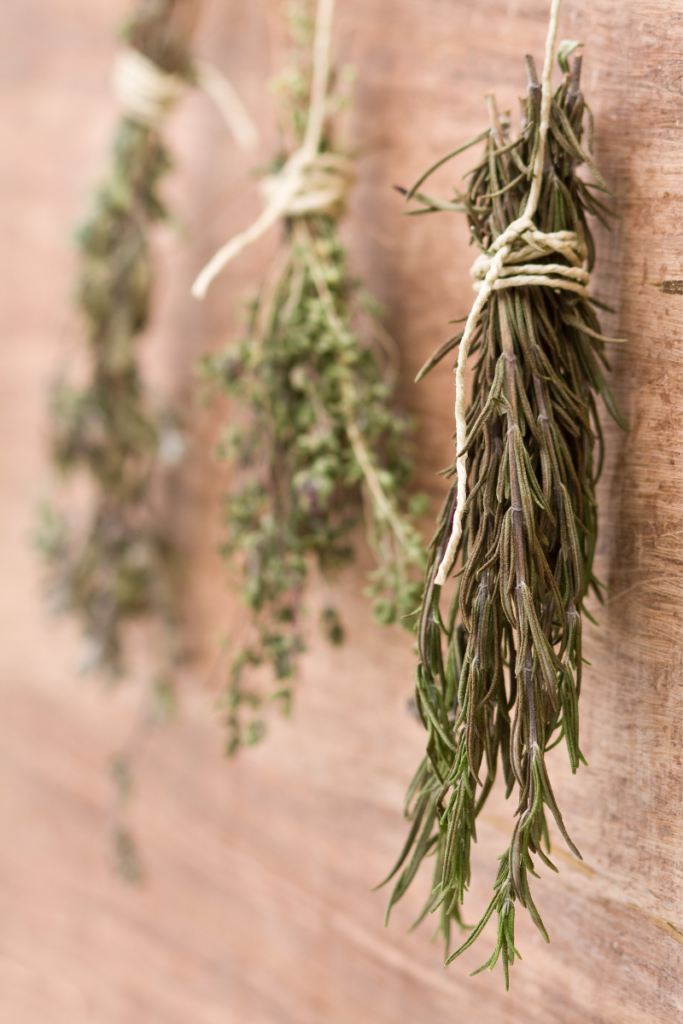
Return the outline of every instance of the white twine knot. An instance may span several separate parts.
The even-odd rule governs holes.
[[[534,222],[541,188],[552,97],[552,71],[561,0],[552,0],[542,80],[539,138],[530,191],[524,211],[492,244],[488,252],[480,255],[475,261],[471,270],[478,293],[463,332],[456,369],[456,398],[455,402],[456,440],[457,500],[449,541],[435,578],[436,585],[444,586],[451,570],[462,534],[464,511],[467,498],[467,460],[465,452],[467,443],[465,370],[470,345],[483,308],[494,290],[538,284],[576,292],[585,296],[589,275],[582,265],[586,255],[584,245],[574,232],[566,231],[551,233],[540,232]],[[556,253],[567,259],[570,265],[532,262]]]
[[[178,76],[165,72],[138,50],[130,47],[120,51],[115,60],[112,77],[113,90],[117,99],[126,115],[137,122],[152,128],[157,128],[184,93],[187,87],[186,81]]]
[[[279,173],[264,178],[260,189],[267,206],[251,226],[228,241],[214,256],[199,274],[192,288],[192,294],[197,298],[204,298],[211,283],[226,265],[248,246],[259,238],[280,219],[320,214],[339,215],[343,208],[348,191],[354,179],[353,165],[349,159],[339,154],[311,152],[306,145],[293,154]]]
[[[298,217],[317,213],[335,216],[342,212],[349,188],[354,181],[354,172],[352,162],[342,154],[322,153],[301,166],[296,182],[297,188],[292,196],[288,188],[287,203],[281,215],[285,217]],[[268,205],[277,202],[283,179],[281,174],[266,176],[261,183],[261,194]]]
[[[126,116],[150,128],[157,129],[178,101],[190,87],[191,83],[179,75],[167,73],[137,49],[129,47],[122,50],[116,57],[112,75],[112,82],[114,93]],[[239,145],[246,149],[253,147],[258,140],[258,132],[234,88],[225,76],[209,63],[200,60],[195,66],[197,85],[212,99]]]
[[[470,274],[475,278],[474,289],[479,293],[495,263],[496,274],[492,276],[491,291],[527,285],[543,285],[559,289],[570,290],[584,296],[590,279],[589,272],[582,267],[587,255],[586,245],[574,231],[564,231],[545,233],[536,229],[532,222],[530,227],[524,217],[509,226],[515,229],[515,238],[500,246],[493,245],[488,253],[481,253],[471,267]],[[555,263],[539,263],[541,259],[555,255],[563,256],[570,265]],[[510,229],[495,241],[504,240]]]
[[[228,241],[213,257],[200,273],[193,284],[192,293],[196,298],[204,298],[211,283],[224,267],[244,249],[258,239],[280,219],[319,213],[339,213],[353,178],[351,163],[347,158],[337,154],[319,152],[323,129],[330,56],[332,19],[335,0],[318,0],[313,48],[313,67],[310,103],[305,136],[301,148],[295,151],[278,174],[270,176],[263,181],[262,190],[266,203],[264,210],[251,226]]]

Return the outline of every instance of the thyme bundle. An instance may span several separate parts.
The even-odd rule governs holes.
[[[433,888],[420,917],[438,911],[448,964],[474,943],[494,913],[499,921],[495,949],[480,971],[502,961],[506,987],[517,950],[514,944],[515,903],[525,908],[547,942],[548,936],[530,892],[529,875],[537,877],[532,854],[553,871],[545,809],[549,810],[570,850],[581,857],[567,832],[546,770],[545,753],[564,739],[573,774],[584,760],[579,745],[578,703],[582,674],[582,617],[589,588],[600,598],[600,585],[592,572],[597,530],[595,488],[602,462],[602,439],[596,401],[598,395],[616,421],[621,422],[605,377],[604,343],[618,340],[603,337],[586,284],[596,256],[587,214],[606,222],[608,211],[595,194],[608,191],[592,160],[592,117],[580,89],[581,58],[567,59],[578,43],[562,42],[558,57],[564,80],[554,94],[550,85],[559,0],[554,0],[542,87],[528,56],[529,83],[520,135],[512,137],[508,115],[500,114],[489,95],[490,129],[455,152],[486,139],[483,155],[468,177],[467,189],[452,202],[436,201],[418,190],[435,168],[431,168],[408,194],[423,212],[446,209],[465,212],[480,255],[473,269],[480,291],[465,329],[426,364],[418,379],[459,344],[457,417],[458,451],[448,475],[458,475],[443,509],[430,550],[419,628],[416,703],[428,736],[426,754],[407,793],[406,814],[413,823],[392,877],[400,871],[388,909],[404,895],[424,858],[434,856]],[[463,927],[460,908],[471,877],[471,843],[476,840],[476,820],[494,784],[499,760],[508,798],[517,787],[516,821],[509,846],[502,855],[490,903],[464,943],[450,954],[451,923]],[[447,613],[441,609],[441,591],[457,556],[461,561],[456,594]],[[463,414],[464,364],[468,349],[477,354],[470,406]],[[595,180],[587,184],[576,172],[583,162]],[[588,154],[581,142],[588,114]]]
[[[52,511],[42,538],[44,553],[50,566],[49,589],[58,607],[71,612],[81,621],[88,644],[87,668],[103,668],[115,677],[124,671],[123,633],[129,621],[149,616],[172,626],[175,620],[173,589],[169,574],[170,544],[152,514],[150,503],[154,480],[162,465],[175,462],[183,443],[167,414],[155,415],[150,409],[138,365],[137,343],[149,320],[153,275],[149,241],[150,228],[169,216],[160,195],[160,183],[172,165],[157,126],[126,113],[117,129],[108,177],[96,196],[93,211],[76,236],[82,258],[76,296],[88,333],[90,366],[86,383],[80,388],[61,380],[54,389],[51,405],[53,462],[62,473],[84,470],[94,490],[92,514],[82,537],[68,532],[64,520]],[[129,45],[171,76],[191,76],[189,42],[197,11],[197,0],[143,0],[124,32]]]
[[[172,573],[172,547],[152,505],[165,469],[179,461],[184,443],[171,414],[151,410],[139,370],[137,344],[149,320],[153,275],[149,237],[152,226],[169,218],[160,194],[160,183],[173,164],[158,132],[161,118],[193,74],[189,45],[198,10],[197,0],[141,0],[124,32],[134,76],[144,76],[141,83],[122,82],[127,109],[117,129],[108,176],[96,196],[91,214],[77,235],[81,261],[76,297],[87,330],[89,365],[86,382],[80,388],[60,380],[51,397],[52,456],[57,469],[66,475],[80,470],[90,482],[91,502],[83,530],[73,527],[53,507],[45,506],[37,540],[48,567],[47,591],[54,607],[78,618],[87,641],[82,670],[103,669],[112,679],[121,676],[126,669],[125,632],[135,619],[156,623],[161,629],[159,670],[151,687],[151,709],[145,713],[145,724],[165,718],[172,704],[172,671],[177,659],[175,636],[177,614]],[[114,841],[119,869],[133,881],[141,874],[134,843],[126,827],[116,827]],[[113,771],[121,812],[129,794],[131,756],[141,740],[137,732],[129,748],[114,760]]]
[[[254,685],[254,669],[267,664],[276,683],[270,698],[288,709],[297,656],[304,648],[300,606],[312,562],[325,576],[353,557],[352,532],[364,505],[366,535],[378,563],[370,578],[376,619],[388,625],[416,612],[420,597],[419,573],[423,566],[422,542],[413,524],[421,499],[410,501],[405,490],[413,467],[409,455],[409,422],[391,409],[392,375],[381,367],[377,342],[391,365],[392,347],[349,273],[337,226],[352,173],[349,161],[335,144],[333,111],[327,98],[329,37],[332,3],[320,0],[315,31],[305,6],[296,8],[291,19],[297,62],[280,83],[284,112],[282,129],[291,154],[279,156],[265,190],[270,202],[256,226],[226,245],[229,259],[277,217],[284,219],[284,242],[253,307],[247,339],[204,361],[202,371],[247,410],[245,423],[230,426],[224,451],[236,462],[235,480],[226,501],[224,554],[240,564],[242,596],[251,613],[250,638],[233,657],[225,696],[230,753],[264,735],[263,692]],[[336,610],[329,606],[323,613],[323,627],[331,643],[343,642],[343,630]],[[199,279],[199,294],[227,259],[218,255]]]

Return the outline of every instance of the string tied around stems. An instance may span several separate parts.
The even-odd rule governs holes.
[[[116,57],[112,74],[113,91],[126,116],[139,123],[153,129],[158,129],[171,111],[193,83],[180,75],[168,73],[134,47],[125,47]],[[227,78],[212,65],[204,61],[197,61],[194,65],[195,83],[212,99],[239,145],[245,149],[252,148],[258,140],[258,133],[237,92]]]
[[[576,292],[585,296],[590,275],[582,266],[586,254],[583,243],[574,232],[568,231],[550,233],[541,232],[534,221],[541,190],[552,99],[552,72],[561,0],[552,0],[542,79],[539,134],[530,190],[523,213],[494,240],[488,250],[476,259],[471,271],[476,280],[474,286],[478,293],[463,332],[456,369],[456,397],[455,404],[456,440],[457,502],[447,547],[436,574],[435,583],[440,586],[444,585],[452,568],[462,534],[464,513],[467,499],[467,436],[465,370],[471,342],[484,307],[494,290],[538,284]],[[541,263],[536,261],[553,254],[562,255],[571,265]]]
[[[248,246],[260,238],[278,220],[311,215],[316,213],[337,216],[342,212],[349,189],[354,179],[352,161],[340,154],[311,152],[304,145],[292,155],[279,173],[262,179],[261,190],[266,205],[262,213],[251,226],[228,241],[214,256],[199,274],[192,288],[192,294],[197,298],[204,298],[211,283],[227,264]]]
[[[339,214],[343,207],[346,196],[354,177],[351,162],[344,155],[320,152],[324,123],[330,60],[332,20],[335,0],[318,0],[313,48],[313,71],[310,104],[303,144],[289,158],[279,173],[264,179],[262,190],[266,203],[264,210],[249,228],[235,236],[222,246],[200,273],[193,284],[192,293],[198,299],[204,298],[213,280],[233,258],[263,235],[278,221],[287,218],[322,213]]]
[[[339,216],[343,210],[348,191],[355,178],[352,161],[342,154],[326,153],[319,153],[311,160],[302,164],[295,178],[296,189],[292,195],[289,187],[287,193],[287,203],[280,216],[290,218],[310,215],[315,213]],[[279,201],[279,194],[286,176],[282,174],[265,176],[261,184],[261,193],[268,206]]]
[[[474,288],[477,292],[481,290],[495,260],[499,261],[496,266],[497,272],[491,291],[528,285],[541,285],[558,289],[574,291],[585,298],[590,277],[589,273],[583,266],[587,253],[585,242],[574,232],[569,230],[545,233],[537,230],[532,223],[505,246],[505,252],[501,259],[502,248],[478,255],[470,270],[471,276],[475,278]],[[537,262],[549,256],[563,256],[569,264]],[[522,226],[515,221],[517,227]]]

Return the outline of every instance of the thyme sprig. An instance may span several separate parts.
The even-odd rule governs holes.
[[[552,870],[546,808],[573,854],[580,856],[567,831],[549,780],[544,753],[564,738],[573,774],[584,760],[579,743],[578,701],[582,682],[582,619],[587,592],[601,593],[593,568],[597,531],[596,484],[602,463],[602,440],[596,400],[599,395],[616,421],[622,423],[606,380],[605,339],[584,286],[570,290],[508,277],[498,281],[475,318],[471,349],[476,355],[471,401],[466,416],[467,440],[447,474],[454,477],[458,459],[466,458],[469,494],[464,507],[464,526],[456,551],[461,563],[456,594],[444,616],[436,576],[447,550],[458,499],[457,482],[445,503],[430,550],[419,628],[416,704],[428,734],[427,751],[407,794],[406,814],[413,824],[391,878],[400,871],[388,909],[405,894],[425,856],[434,855],[433,888],[421,916],[438,911],[449,964],[474,943],[491,917],[497,915],[498,929],[495,949],[480,971],[502,961],[506,987],[517,950],[514,944],[515,904],[525,908],[547,942],[548,936],[530,892],[529,875],[537,876],[533,855]],[[604,218],[607,211],[575,171],[584,162],[595,178],[595,190],[608,191],[582,140],[587,106],[580,89],[581,58],[566,60],[577,44],[563,43],[558,56],[565,77],[549,103],[548,133],[535,218],[539,233],[574,232],[583,245],[589,272],[596,254],[586,215]],[[529,84],[520,135],[513,139],[508,115],[498,113],[493,97],[488,97],[491,120],[484,151],[457,203],[467,214],[473,240],[484,254],[495,252],[495,242],[526,209],[540,137],[541,90],[531,57],[527,57]],[[461,906],[471,878],[471,845],[476,839],[476,820],[493,786],[500,761],[508,798],[516,787],[519,801],[510,845],[501,857],[492,900],[464,943],[450,954],[451,923],[462,927]],[[548,273],[575,265],[565,254],[530,257]],[[409,193],[426,213],[444,206],[418,192],[432,168]],[[422,376],[462,340],[462,331],[426,364]]]
[[[423,503],[408,498],[407,487],[412,471],[409,421],[391,408],[392,372],[382,369],[381,342],[388,343],[357,283],[351,279],[337,228],[343,205],[337,204],[332,210],[285,216],[283,245],[253,307],[247,340],[205,360],[201,370],[246,409],[246,423],[230,425],[226,453],[236,461],[236,476],[226,501],[224,554],[240,568],[242,596],[251,613],[250,639],[234,654],[224,699],[229,730],[228,751],[256,742],[265,732],[263,704],[274,699],[288,709],[297,657],[305,647],[301,602],[312,564],[326,577],[353,557],[353,530],[364,511],[367,537],[378,564],[369,577],[375,617],[386,625],[400,620],[413,626],[421,591],[419,576],[424,564],[422,542],[413,522]],[[310,61],[314,24],[304,4],[293,12],[296,63],[279,82],[283,111],[283,136],[295,151],[309,135],[311,83],[315,73]],[[318,146],[320,166],[343,167],[348,161],[336,145],[329,91]],[[343,629],[335,608],[326,608],[322,625],[332,643],[343,641]],[[253,669],[267,664],[276,683],[269,698],[255,685]],[[287,154],[280,154],[275,167],[287,166]]]

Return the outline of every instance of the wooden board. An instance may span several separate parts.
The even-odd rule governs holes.
[[[182,397],[192,429],[191,457],[173,489],[173,524],[191,566],[184,593],[189,651],[181,722],[153,739],[142,767],[134,815],[149,873],[142,892],[125,887],[111,875],[107,859],[110,796],[104,762],[126,737],[137,712],[134,686],[110,693],[73,673],[79,642],[72,626],[55,624],[40,603],[38,568],[28,543],[35,503],[50,486],[45,456],[47,386],[80,335],[67,303],[75,264],[68,237],[101,170],[116,112],[107,81],[124,0],[25,0],[0,9],[0,74],[3,373],[0,384],[0,701],[0,1019],[11,1024],[219,1024],[412,1024],[417,1021],[493,1024],[673,1024],[682,1018],[683,844],[681,617],[683,345],[682,156],[683,11],[675,0],[565,0],[560,35],[585,41],[585,87],[596,118],[596,159],[617,196],[620,220],[611,236],[599,229],[595,293],[619,311],[605,325],[630,341],[614,353],[612,384],[631,429],[626,436],[607,423],[608,459],[601,487],[599,572],[610,590],[586,641],[588,668],[582,702],[582,745],[590,766],[572,778],[559,751],[551,764],[559,802],[585,861],[580,865],[557,846],[560,877],[543,877],[534,890],[552,941],[547,947],[520,913],[518,938],[524,961],[515,967],[509,996],[499,975],[467,978],[483,957],[479,947],[444,972],[439,946],[429,945],[430,924],[405,935],[428,880],[383,929],[384,892],[372,893],[403,840],[400,802],[421,750],[422,731],[406,711],[414,662],[409,638],[373,627],[362,592],[362,564],[338,584],[350,643],[334,657],[315,635],[304,663],[292,722],[277,722],[266,745],[226,763],[213,701],[221,670],[214,665],[221,636],[239,619],[215,551],[224,471],[210,459],[217,418],[190,398],[190,365],[239,327],[239,302],[253,289],[277,241],[273,234],[244,256],[200,307],[186,296],[193,274],[215,247],[260,209],[249,158],[239,153],[204,98],[191,96],[168,127],[180,168],[169,188],[188,228],[189,239],[160,238],[159,317],[145,356],[158,393]],[[409,184],[426,165],[486,124],[483,94],[491,88],[513,112],[524,86],[523,53],[542,59],[548,4],[543,0],[338,0],[339,49],[359,70],[350,140],[359,153],[357,182],[345,231],[353,265],[390,311],[387,322],[402,351],[402,400],[420,419],[420,483],[439,501],[437,470],[451,460],[453,386],[448,366],[415,388],[413,374],[471,300],[466,229],[459,218],[404,219],[392,183]],[[281,65],[284,39],[279,2],[211,1],[207,6],[200,46],[237,84],[267,134],[275,113],[263,81]],[[496,793],[480,825],[468,919],[488,901],[496,855],[504,849],[512,810]],[[463,162],[439,177],[442,192],[468,166]],[[311,620],[324,595],[315,587],[310,598]],[[266,136],[256,163],[272,152]]]

